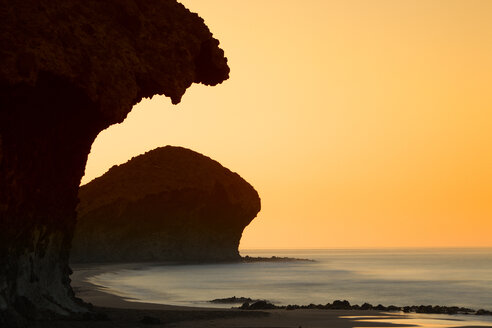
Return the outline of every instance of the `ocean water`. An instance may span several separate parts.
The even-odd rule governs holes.
[[[316,262],[270,262],[186,265],[145,265],[129,269],[114,270],[90,277],[89,281],[102,289],[134,301],[192,306],[217,307],[230,307],[230,304],[211,304],[209,300],[234,296],[268,300],[278,305],[297,304],[325,304],[338,299],[347,300],[354,304],[370,303],[388,305],[435,305],[458,306],[492,310],[492,249],[384,249],[342,250],[336,249],[314,250],[242,250],[241,255],[269,257],[276,256],[312,259]]]

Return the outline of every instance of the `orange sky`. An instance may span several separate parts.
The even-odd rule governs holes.
[[[172,106],[168,98],[158,97],[138,103],[125,122],[101,133],[92,148],[83,184],[102,174],[110,167],[151,149],[169,144],[187,147],[211,157],[242,176],[257,189],[262,199],[262,212],[244,232],[241,248],[274,248],[492,246],[492,1],[374,0],[296,0],[185,0],[184,5],[201,15],[226,52],[231,68],[231,79],[216,87],[192,86],[178,106]]]

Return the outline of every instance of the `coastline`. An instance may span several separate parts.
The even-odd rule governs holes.
[[[106,321],[97,321],[91,322],[91,326],[98,327],[125,327],[126,323],[130,327],[147,326],[139,322],[145,316],[159,319],[167,327],[291,327],[293,322],[299,322],[294,327],[324,327],[328,324],[332,328],[346,328],[353,327],[353,319],[339,317],[358,315],[373,318],[381,317],[388,318],[393,317],[376,311],[364,311],[342,310],[320,311],[303,310],[293,311],[278,310],[246,311],[234,309],[227,309],[179,306],[129,301],[123,297],[111,293],[87,281],[91,276],[116,270],[140,268],[152,264],[146,263],[136,263],[132,264],[86,264],[73,266],[72,283],[76,296],[94,305],[95,311],[106,313],[110,320]],[[380,326],[379,323],[365,323],[363,327],[373,327]],[[77,323],[70,323],[73,325],[68,327],[78,327]],[[388,327],[396,325],[386,324]]]
[[[234,309],[228,309],[180,306],[139,302],[134,302],[123,297],[104,290],[102,286],[97,286],[87,281],[91,276],[123,269],[137,269],[157,264],[153,263],[121,263],[117,264],[93,264],[73,265],[72,285],[77,297],[92,304],[96,313],[103,313],[103,320],[90,320],[90,327],[144,327],[149,326],[141,322],[144,317],[156,319],[156,326],[174,327],[179,328],[200,327],[313,327],[349,328],[354,327],[400,327],[411,326],[415,324],[407,320],[412,320],[412,314],[394,313],[387,313],[375,310],[333,310],[299,309],[292,311],[280,309],[249,311]],[[36,328],[53,327],[88,327],[88,321],[69,321],[65,320],[45,325],[38,323],[31,326]],[[449,315],[449,327],[456,327],[456,319]],[[475,326],[489,326],[475,323],[470,326],[465,320],[460,327]]]
[[[108,291],[103,291],[104,287],[95,285],[87,281],[88,278],[104,273],[125,269],[130,269],[141,268],[151,264],[143,263],[135,263],[131,264],[121,263],[113,264],[80,264],[72,265],[73,274],[71,276],[71,285],[77,297],[97,307],[109,308],[128,309],[164,310],[175,310],[184,309],[187,307],[139,302],[131,302],[122,297]]]

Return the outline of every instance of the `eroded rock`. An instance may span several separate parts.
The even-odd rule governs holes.
[[[68,258],[75,222],[78,189],[92,142],[100,131],[124,119],[133,106],[145,97],[163,93],[176,104],[191,83],[217,84],[228,78],[229,69],[222,51],[201,18],[173,0],[92,0],[82,1],[24,0],[0,0],[0,135],[0,323],[17,326],[24,318],[48,318],[54,315],[66,315],[88,311],[82,303],[76,300],[70,287]]]
[[[134,158],[122,165],[113,167],[104,175],[81,187],[79,193],[78,219],[71,257],[71,262],[131,262],[154,261],[221,261],[240,260],[238,246],[243,230],[254,218],[260,210],[260,199],[255,189],[237,174],[232,172],[214,160],[186,148],[166,146],[148,152]]]

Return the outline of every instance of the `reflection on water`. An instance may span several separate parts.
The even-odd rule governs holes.
[[[492,317],[487,316],[479,317],[472,315],[450,315],[428,314],[410,314],[398,315],[390,314],[390,317],[346,316],[340,318],[354,319],[354,321],[363,323],[364,322],[375,324],[381,323],[386,324],[410,327],[437,328],[468,327],[492,327]],[[354,328],[365,328],[356,324],[355,323]],[[373,326],[371,325],[372,328],[378,328]]]

